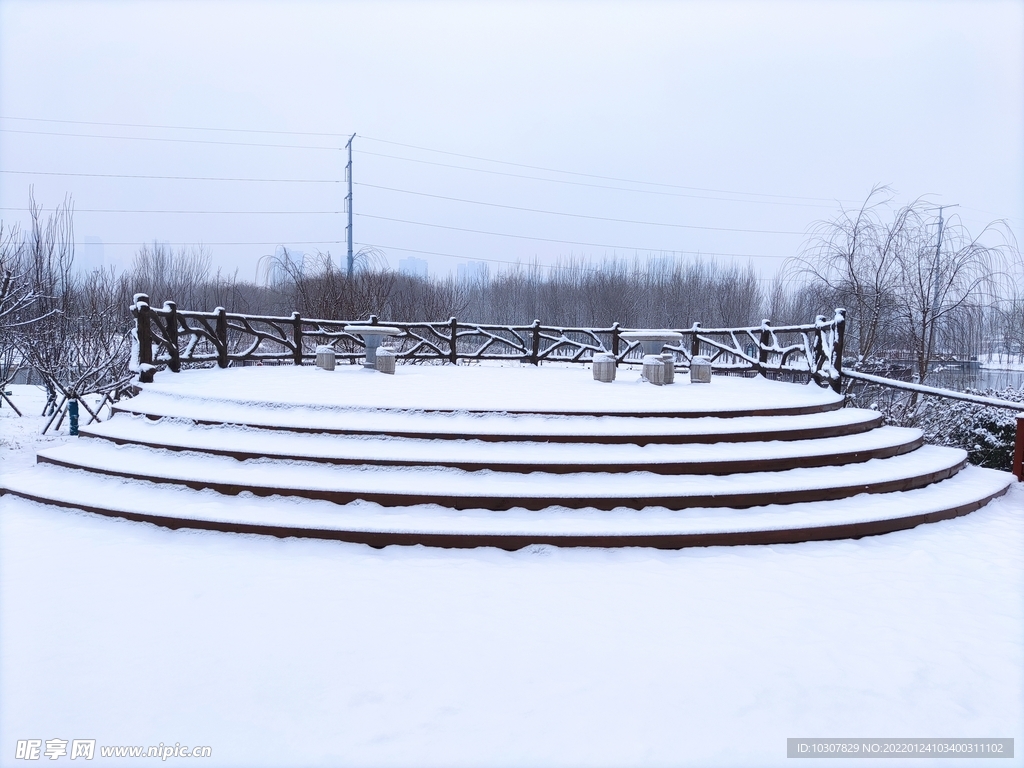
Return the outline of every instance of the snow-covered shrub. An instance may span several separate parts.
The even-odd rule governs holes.
[[[923,431],[926,443],[961,448],[967,451],[971,464],[1008,471],[1011,467],[1015,443],[1017,412],[1007,409],[979,405],[963,401],[940,397],[915,394],[887,387],[865,386],[850,393],[849,405],[874,409],[882,412],[886,424],[898,426],[917,427]],[[965,390],[971,394],[1020,403],[1024,412],[1024,389],[1008,388],[1001,390]]]

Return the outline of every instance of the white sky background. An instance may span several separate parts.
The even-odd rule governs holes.
[[[972,231],[1003,217],[1024,243],[1024,5],[1020,2],[500,3],[167,3],[3,2],[0,7],[0,211],[7,222],[24,219],[30,183],[39,202],[50,208],[68,193],[74,198],[76,238],[101,237],[107,262],[125,266],[142,241],[207,244],[216,262],[252,280],[258,259],[280,243],[344,260],[344,141],[355,131],[355,241],[382,247],[392,267],[409,254],[429,260],[432,273],[445,273],[467,259],[552,263],[563,257],[737,254],[769,273],[799,248],[809,225],[863,199],[874,184],[892,184],[902,202],[928,193],[936,203],[953,203]],[[26,174],[11,171],[63,173],[328,180],[322,183],[163,180]],[[14,118],[337,134],[318,136],[40,122]],[[645,182],[631,183],[504,165],[391,144],[381,140],[514,163]],[[408,191],[508,206],[673,225],[618,223],[436,199]],[[389,155],[576,184],[451,168],[378,156]],[[516,235],[503,237],[383,220],[371,216]],[[195,141],[298,145],[327,149],[208,144]],[[690,229],[678,225],[799,233],[777,234]],[[245,213],[122,213],[105,211],[237,211]],[[39,132],[145,138],[83,138]]]

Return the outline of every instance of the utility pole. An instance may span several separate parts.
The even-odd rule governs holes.
[[[357,134],[353,133],[347,143],[348,156],[348,160],[346,168],[346,178],[348,186],[347,195],[345,199],[346,203],[347,217],[347,277],[352,279],[354,266],[353,243],[353,210],[352,206],[353,194],[352,165],[352,142]]]

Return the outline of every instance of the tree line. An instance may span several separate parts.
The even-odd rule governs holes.
[[[687,261],[612,258],[596,263],[580,258],[564,258],[552,266],[517,265],[462,281],[451,276],[426,278],[394,272],[379,251],[361,251],[351,278],[328,253],[300,256],[284,250],[261,261],[258,280],[243,280],[216,267],[209,251],[199,246],[174,249],[157,244],[140,247],[128,269],[103,268],[87,272],[75,269],[73,207],[68,198],[47,217],[31,197],[27,227],[0,225],[0,383],[7,384],[21,367],[31,367],[41,376],[52,404],[91,392],[116,392],[131,379],[127,366],[132,319],[128,309],[134,293],[148,293],[154,306],[173,299],[181,309],[212,309],[220,305],[233,312],[357,320],[376,314],[381,320],[438,321],[452,317],[484,323],[529,324],[536,318],[548,325],[606,328],[616,321],[627,327],[686,328],[699,321],[706,327],[747,327],[767,318],[776,324],[805,323],[840,306],[848,309],[847,364],[878,369],[894,359],[904,360],[925,381],[930,360],[946,355],[962,358],[991,350],[1024,361],[1024,286],[1020,254],[1008,228],[997,223],[972,236],[955,215],[944,220],[940,248],[933,207],[922,201],[895,207],[886,189],[874,189],[862,206],[813,225],[803,248],[770,279],[758,274],[753,267],[699,259]]]

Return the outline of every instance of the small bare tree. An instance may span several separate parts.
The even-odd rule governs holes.
[[[95,271],[83,277],[73,273],[74,251],[73,209],[69,198],[44,219],[38,205],[31,198],[29,231],[20,248],[20,274],[24,275],[26,289],[35,297],[31,305],[30,322],[22,322],[12,335],[20,361],[39,374],[47,391],[47,403],[43,412],[51,416],[43,432],[56,422],[59,427],[69,402],[79,402],[95,420],[103,406],[121,396],[128,386],[128,353],[127,280],[117,277],[112,269]],[[102,396],[99,407],[94,408],[82,398],[94,394]]]
[[[40,317],[34,310],[39,298],[24,274],[24,251],[26,244],[19,227],[5,227],[0,220],[0,401],[5,401],[20,416],[21,412],[7,395],[7,387],[24,367],[22,356],[18,351],[17,336]]]

